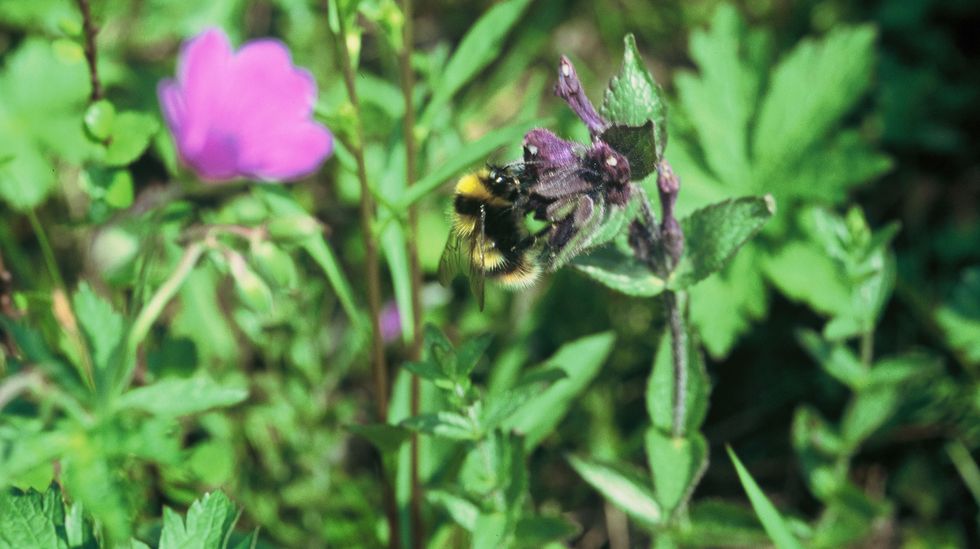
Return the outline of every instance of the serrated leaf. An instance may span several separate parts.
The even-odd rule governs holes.
[[[652,425],[667,433],[673,430],[674,405],[674,372],[672,356],[672,348],[670,331],[665,329],[665,334],[661,339],[646,390],[646,400],[647,409]],[[710,387],[697,338],[690,332],[687,336],[687,353],[688,361],[685,417],[682,423],[686,432],[696,432],[706,417]]]
[[[626,155],[630,162],[633,179],[638,181],[653,171],[661,158],[667,141],[666,120],[667,105],[663,98],[662,92],[649,72],[644,65],[636,46],[635,37],[629,33],[624,39],[623,62],[619,72],[611,79],[599,111],[602,116],[615,125],[642,127],[648,128],[644,136],[635,135],[631,137],[639,143],[634,149],[647,151],[652,150],[656,151],[656,162],[651,163],[643,161],[638,156],[637,167],[633,166],[634,158]]]
[[[86,511],[102,525],[103,531],[110,539],[122,541],[129,538],[132,532],[132,517],[124,503],[118,468],[111,465],[104,456],[105,450],[95,445],[92,440],[76,438],[73,442],[72,452],[65,455],[61,461],[62,471],[62,482],[66,493],[75,501],[82,503]]]
[[[648,527],[658,525],[663,519],[664,515],[644,477],[639,473],[598,461],[570,456],[568,460],[573,469],[615,506]]]
[[[402,364],[403,368],[423,379],[433,381],[448,380],[442,369],[432,362],[428,361],[416,362],[409,361]]]
[[[588,254],[576,257],[572,263],[575,268],[587,276],[614,290],[627,295],[638,297],[653,297],[660,294],[667,287],[663,280],[652,273],[648,266],[640,262],[636,258],[614,246],[609,245],[598,249]]]
[[[768,294],[764,280],[759,274],[759,267],[763,257],[757,246],[749,245],[744,247],[722,271],[690,288],[690,309],[691,323],[696,327],[704,345],[712,357],[719,360],[725,357],[739,336],[749,330],[752,323],[765,317],[768,306]]]
[[[113,306],[93,291],[86,282],[81,282],[72,297],[73,309],[89,347],[97,374],[95,378],[100,379],[98,372],[104,372],[108,370],[114,354],[124,338],[125,334],[123,316],[114,310]]]
[[[874,58],[873,44],[876,31],[870,26],[848,27],[841,26],[832,31],[822,40],[806,39],[781,61],[772,74],[771,83],[761,105],[753,141],[754,156],[766,164],[765,173],[784,173],[788,170],[853,107],[870,85]]]
[[[483,357],[493,338],[492,334],[484,334],[470,339],[460,345],[456,350],[456,373],[459,378],[468,378],[478,362]]]
[[[176,513],[168,508],[164,508],[164,521],[159,544],[159,549],[222,549],[227,546],[230,534],[239,514],[234,504],[220,490],[207,494],[193,502],[187,513],[186,522]]]
[[[442,411],[408,418],[401,422],[401,427],[440,437],[458,440],[477,440],[480,435],[476,425],[466,417],[453,412]]]
[[[763,226],[775,213],[775,203],[770,194],[763,197],[748,197],[723,201],[696,211],[680,222],[685,238],[685,248],[684,253],[668,282],[668,286],[674,289],[685,289],[721,269],[737,252],[746,243],[761,230]]]
[[[29,548],[59,549],[68,547],[67,541],[64,537],[64,509],[60,493],[53,484],[46,493],[42,494],[32,490],[25,493],[13,488],[4,488],[0,493],[0,547],[9,548]]]
[[[248,398],[248,389],[225,385],[219,383],[204,375],[198,375],[190,378],[166,378],[149,385],[130,390],[120,397],[117,404],[120,409],[141,410],[158,416],[175,417],[199,413],[213,408],[231,406]]]
[[[673,437],[652,426],[647,429],[645,436],[645,446],[657,501],[667,514],[685,505],[708,465],[708,448],[706,439],[698,431],[683,437]]]
[[[348,425],[347,429],[353,433],[366,439],[373,445],[383,454],[388,454],[394,452],[405,442],[411,437],[411,431],[398,426],[380,423],[375,424],[353,425]]]
[[[525,435],[525,443],[528,450],[532,449],[546,436],[553,431],[572,405],[574,401],[596,375],[610,352],[615,339],[612,333],[606,332],[585,337],[563,345],[557,352],[540,366],[541,369],[560,368],[567,374],[567,378],[556,382],[525,404],[504,423],[507,430],[515,430]]]
[[[723,3],[715,12],[708,31],[695,30],[690,35],[690,54],[699,67],[700,75],[682,72],[675,79],[681,104],[693,123],[708,167],[738,192],[748,192],[751,188],[751,163],[746,136],[756,107],[762,76],[748,58],[759,53],[751,51],[761,37],[757,33],[751,37],[734,7]]]
[[[754,509],[768,535],[778,549],[802,549],[802,545],[791,532],[788,525],[783,517],[773,505],[732,450],[727,447],[727,452],[735,467],[740,481],[747,494]]]
[[[841,314],[849,310],[851,302],[850,288],[838,266],[827,256],[809,242],[791,242],[772,255],[766,257],[763,267],[768,279],[785,295],[792,300],[804,303],[816,311],[829,316]]]
[[[132,163],[146,150],[153,136],[159,128],[159,124],[156,118],[148,114],[129,111],[121,113],[115,117],[111,139],[106,151],[105,164],[112,166],[123,166]]]

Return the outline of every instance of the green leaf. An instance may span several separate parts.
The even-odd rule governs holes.
[[[124,339],[125,333],[123,316],[114,310],[111,304],[95,293],[89,285],[83,281],[79,285],[72,297],[72,306],[90,350],[96,371],[96,380],[104,379],[104,372],[109,370],[113,356]],[[98,374],[103,371],[103,375]]]
[[[685,437],[676,438],[665,434],[655,427],[646,429],[645,442],[648,462],[652,475],[656,497],[664,512],[668,514],[685,505],[708,465],[708,449],[707,442],[702,434],[695,432]]]
[[[722,268],[744,244],[757,234],[775,212],[775,202],[770,194],[763,197],[749,197],[728,200],[700,209],[681,221],[681,225],[685,238],[685,251],[667,284],[674,289],[684,289],[691,286]]]
[[[159,124],[156,118],[148,114],[128,111],[121,113],[115,117],[111,139],[106,151],[105,164],[112,166],[122,166],[127,165],[139,158],[148,146],[152,138],[159,128]]]
[[[226,547],[234,525],[239,514],[234,504],[220,490],[207,494],[193,502],[187,514],[186,522],[175,512],[168,507],[164,507],[164,518],[159,547],[161,549],[222,549]]]
[[[751,189],[751,164],[747,136],[758,99],[762,76],[750,59],[760,55],[765,36],[760,33],[749,34],[734,7],[723,3],[715,12],[708,31],[692,31],[690,41],[690,55],[701,70],[698,76],[685,71],[677,75],[675,80],[681,105],[693,123],[708,167],[738,192],[745,192]]]
[[[429,361],[415,362],[404,362],[402,367],[410,372],[423,379],[431,381],[436,381],[449,380],[440,367],[433,362]]]
[[[671,432],[673,428],[674,404],[673,390],[674,384],[674,373],[670,330],[666,329],[658,349],[646,390],[646,400],[647,410],[653,426],[665,432]],[[683,424],[685,432],[696,432],[706,417],[710,387],[697,339],[692,332],[687,334],[687,352],[688,360],[686,402]]]
[[[482,15],[467,32],[449,60],[434,87],[432,97],[420,118],[420,125],[427,126],[436,114],[448,104],[450,100],[462,87],[485,67],[499,57],[511,28],[517,23],[531,0],[509,0],[497,4]]]
[[[900,401],[899,390],[905,388],[900,386],[884,386],[864,390],[858,393],[846,409],[841,424],[841,435],[850,448],[856,448],[875,431],[888,421],[898,406]]]
[[[690,314],[691,320],[711,356],[719,360],[725,357],[739,336],[747,331],[753,322],[762,319],[766,314],[768,306],[768,296],[764,280],[758,273],[763,256],[759,248],[750,244],[742,249],[728,266],[717,274],[706,279],[690,289]]]
[[[578,534],[580,530],[578,526],[560,517],[532,516],[526,516],[520,518],[516,525],[515,536],[517,544],[524,547],[544,547],[548,542],[564,541]]]
[[[790,531],[788,524],[769,500],[729,446],[727,452],[735,467],[740,481],[748,496],[753,508],[770,538],[778,549],[802,549],[802,546]]]
[[[870,26],[848,27],[842,26],[834,29],[822,40],[805,39],[779,63],[771,77],[771,83],[760,108],[753,141],[753,155],[765,164],[763,173],[784,173],[808,153],[808,149],[831,130],[864,94],[870,85],[873,72],[875,30]]]
[[[440,186],[464,170],[478,162],[485,160],[488,155],[500,148],[521,140],[526,132],[532,128],[544,125],[545,120],[538,119],[530,121],[520,122],[491,131],[475,141],[461,145],[460,149],[453,151],[446,151],[446,161],[438,167],[415,182],[396,203],[395,209],[401,212],[407,211],[408,207],[435,190]]]
[[[667,106],[660,88],[644,65],[636,46],[635,38],[631,33],[624,37],[624,49],[623,62],[619,72],[611,79],[599,111],[601,115],[615,125],[639,127],[643,132],[630,132],[629,136],[616,129],[608,136],[616,140],[626,139],[634,144],[618,151],[626,155],[630,163],[632,178],[638,181],[656,169],[667,142],[666,119]],[[648,157],[649,151],[655,151],[655,159]],[[629,151],[643,152],[630,157]]]
[[[104,534],[111,540],[125,540],[131,536],[133,518],[124,502],[124,493],[121,486],[120,469],[105,458],[106,450],[95,441],[77,435],[73,441],[72,452],[64,456],[61,462],[63,487],[72,500],[81,503],[86,511],[101,524]]]
[[[852,389],[858,389],[863,386],[868,375],[868,369],[852,351],[844,344],[827,342],[814,332],[807,330],[798,333],[799,342],[810,355],[826,372],[845,385]]]
[[[508,546],[507,540],[509,536],[508,527],[508,517],[503,513],[478,514],[473,530],[472,545],[472,549],[497,549]]]
[[[91,137],[98,141],[107,140],[110,136],[113,129],[115,118],[115,109],[112,103],[104,99],[91,104],[85,113],[84,118],[85,127]]]
[[[59,549],[68,547],[64,534],[65,514],[60,492],[53,483],[50,488],[43,494],[37,492],[32,489],[25,493],[12,488],[6,488],[0,491],[0,547],[19,548]]]
[[[398,426],[380,423],[375,424],[353,425],[348,425],[347,429],[353,433],[366,439],[383,454],[391,453],[395,451],[406,441],[411,437],[411,431]]]
[[[488,348],[493,338],[492,334],[482,334],[482,335],[472,338],[460,345],[456,352],[456,374],[459,379],[468,378],[471,373]]]
[[[199,413],[213,408],[232,406],[248,398],[248,389],[223,385],[204,375],[199,375],[188,378],[166,378],[147,386],[137,388],[124,393],[117,402],[119,409],[131,409],[144,411],[158,416],[175,417]]]
[[[50,157],[55,156],[73,163],[80,163],[95,152],[96,147],[86,136],[81,122],[89,88],[87,71],[84,59],[70,60],[59,57],[47,39],[27,37],[16,49],[4,55],[5,65],[0,74],[0,151],[0,197],[20,212],[40,205],[57,184],[57,171],[52,168]]]
[[[640,262],[634,257],[615,246],[610,245],[602,247],[588,254],[578,256],[572,261],[572,265],[580,272],[615,291],[635,297],[653,297],[660,294],[666,287],[665,282],[651,272],[648,266]]]
[[[612,333],[606,332],[585,337],[563,345],[556,353],[542,364],[538,369],[560,368],[567,374],[568,378],[558,381],[526,403],[503,424],[509,430],[515,430],[525,435],[525,443],[528,450],[532,449],[546,436],[552,432],[579,396],[598,373],[599,369],[612,349],[615,338]]]
[[[573,469],[615,506],[646,526],[655,526],[663,520],[663,513],[644,477],[639,473],[598,461],[569,456],[568,459]]]
[[[834,316],[846,312],[850,307],[851,302],[850,287],[836,263],[810,242],[791,242],[773,255],[766,258],[763,267],[769,280],[785,295],[792,300],[803,303],[818,312],[828,316]]]
[[[866,379],[865,387],[872,388],[891,386],[902,386],[915,380],[932,376],[942,369],[942,362],[939,357],[925,353],[909,353],[909,354],[881,359],[873,365]]]
[[[333,250],[323,236],[322,231],[318,231],[302,241],[302,247],[322,270],[345,312],[352,322],[366,331],[369,326],[368,321],[361,312],[357,305],[350,283],[345,275]],[[277,218],[288,217],[293,220],[298,216],[310,217],[308,213],[302,208],[284,188],[270,185],[257,185],[254,190]]]
[[[757,517],[749,508],[718,500],[710,500],[694,502],[689,513],[690,527],[682,533],[684,545],[707,547],[759,547],[767,544],[768,539]]]
[[[478,507],[473,503],[464,497],[442,490],[426,490],[426,498],[431,502],[444,508],[458,525],[471,532],[474,530],[480,512]]]
[[[477,440],[480,435],[476,426],[468,418],[453,412],[442,411],[413,417],[403,420],[400,425],[408,429],[440,437],[457,440]]]
[[[648,120],[644,125],[637,126],[613,125],[601,133],[600,139],[608,144],[616,151],[625,156],[629,163],[631,178],[636,181],[643,179],[658,169],[658,165],[662,157],[662,148],[658,148],[654,123]]]

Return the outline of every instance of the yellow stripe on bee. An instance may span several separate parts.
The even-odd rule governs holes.
[[[526,288],[534,284],[540,276],[541,272],[540,268],[536,264],[528,262],[526,258],[524,258],[521,265],[512,272],[504,273],[493,279],[500,284],[511,289],[521,289]]]
[[[490,205],[499,206],[506,206],[511,203],[503,198],[496,196],[491,192],[486,183],[489,174],[485,168],[477,172],[468,174],[463,176],[457,183],[455,190],[456,194],[472,198]]]
[[[490,243],[484,245],[483,253],[481,258],[479,247],[474,249],[473,263],[479,266],[482,259],[482,268],[486,271],[495,269],[503,265],[506,261],[505,257]]]
[[[457,213],[453,217],[454,232],[463,237],[468,237],[474,233],[477,225],[477,220],[475,217],[467,215],[461,215]]]

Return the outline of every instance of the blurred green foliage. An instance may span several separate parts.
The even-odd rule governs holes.
[[[980,536],[976,464],[980,449],[980,165],[980,80],[973,37],[980,9],[967,0],[648,2],[638,0],[426,1],[415,4],[419,180],[406,190],[398,59],[403,21],[398,3],[388,0],[340,1],[356,57],[368,174],[381,199],[376,230],[384,260],[384,295],[401,315],[400,331],[385,346],[396,369],[389,418],[373,417],[355,160],[348,146],[355,125],[322,2],[310,0],[91,1],[105,101],[92,104],[78,5],[62,0],[0,0],[0,276],[0,374],[0,546],[25,546],[19,532],[43,532],[42,546],[90,547],[94,540],[181,546],[181,539],[215,539],[206,546],[373,547],[386,543],[380,471],[389,468],[405,536],[410,495],[408,435],[419,431],[425,521],[432,547],[514,544],[624,547],[670,541],[681,546],[780,545],[964,547]],[[615,73],[627,33],[667,94],[669,135],[664,153],[681,179],[680,217],[722,200],[772,194],[777,212],[753,241],[731,235],[735,260],[691,289],[689,311],[707,355],[688,437],[666,438],[670,424],[669,376],[658,278],[602,285],[566,268],[517,296],[488,286],[486,311],[480,314],[462,284],[447,290],[431,282],[449,227],[447,181],[469,167],[518,158],[522,133],[537,125],[585,143],[585,128],[550,92],[559,53],[571,56],[592,98]],[[319,83],[318,115],[340,139],[334,159],[313,179],[280,189],[234,184],[203,189],[180,166],[158,111],[155,85],[172,72],[180,42],[212,24],[227,31],[235,44],[259,36],[279,36]],[[446,334],[430,333],[425,359],[407,366],[412,329],[409,266],[401,217],[408,204],[417,204],[425,318]],[[590,278],[624,264],[602,251],[575,262]],[[180,269],[193,243],[202,244],[168,301],[157,308],[153,298]],[[422,416],[409,418],[411,375],[422,378]],[[725,445],[743,460],[730,468]],[[655,175],[641,182],[656,196]],[[685,520],[661,527],[671,512]]]

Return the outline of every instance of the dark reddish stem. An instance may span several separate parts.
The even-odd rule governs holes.
[[[77,0],[78,5],[83,19],[83,29],[85,40],[84,50],[86,59],[89,69],[91,85],[91,102],[95,102],[102,98],[102,90],[97,67],[97,53],[95,41],[97,30],[94,25],[92,20],[90,8],[88,0]]]

